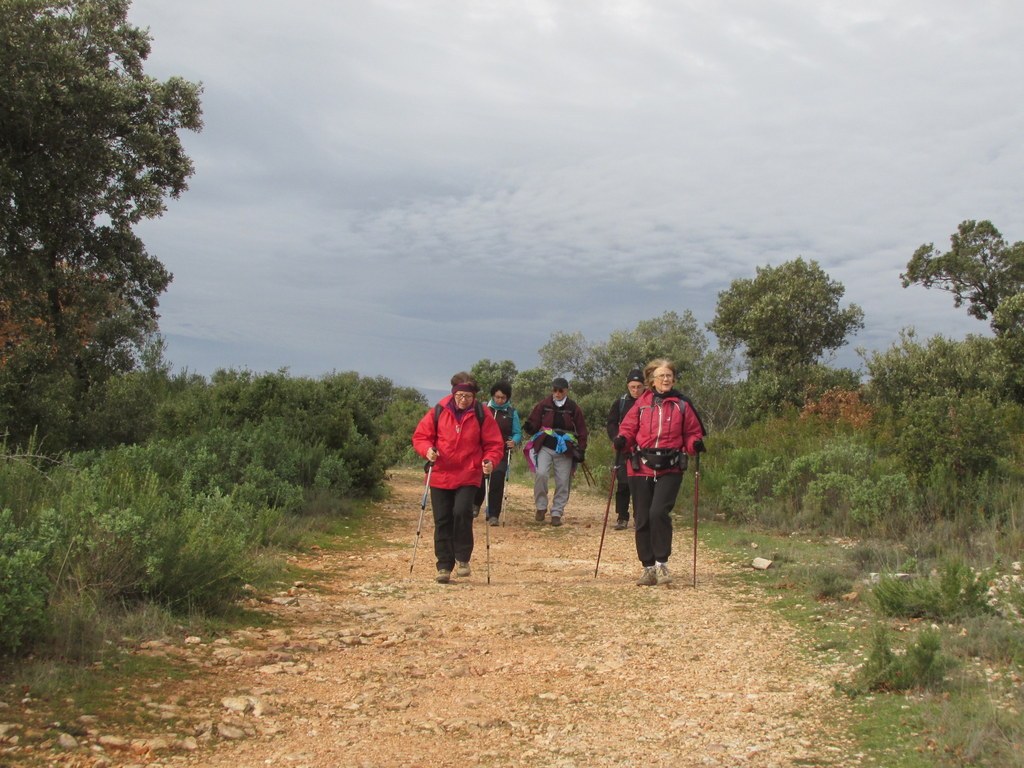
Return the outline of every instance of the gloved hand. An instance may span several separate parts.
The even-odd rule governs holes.
[[[612,440],[612,444],[616,451],[621,451],[625,449],[627,442],[626,438],[622,435],[618,435]]]
[[[706,451],[705,445],[702,440],[699,439],[693,443],[694,454],[698,454]]]
[[[582,450],[582,449],[577,451],[577,456],[579,464],[580,463],[584,463],[585,461],[585,450]]]

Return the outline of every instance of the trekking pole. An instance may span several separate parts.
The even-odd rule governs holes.
[[[598,574],[598,570],[608,521],[613,494],[619,466],[620,452],[616,451],[615,462],[611,470],[611,480],[607,504],[596,563],[594,577],[596,578]]]
[[[506,451],[506,459],[505,482],[503,489],[502,510],[504,514],[501,519],[501,525],[505,527],[507,515],[509,515],[507,501],[508,485],[510,477],[510,472],[512,449],[508,448]]]
[[[694,502],[693,525],[693,587],[696,588],[697,584],[697,550],[698,518],[699,491],[700,469],[700,450],[695,455],[696,462],[694,476]]]
[[[485,514],[484,516],[485,522],[484,526],[485,530],[485,540],[486,544],[485,553],[487,584],[490,585],[490,566],[489,553],[490,549],[489,534],[489,529],[490,525],[487,521],[489,517],[489,503],[490,473],[485,478]]]
[[[429,488],[429,483],[432,471],[433,462],[428,462],[428,469],[426,473],[426,477],[424,490],[421,502],[421,506],[414,544],[413,554],[409,573],[412,574],[415,562],[417,549],[421,533],[423,517],[427,503]]]

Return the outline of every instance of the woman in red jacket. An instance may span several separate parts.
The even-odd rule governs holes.
[[[420,420],[412,436],[414,450],[433,464],[430,476],[430,494],[434,525],[434,547],[437,560],[436,582],[448,584],[453,569],[456,576],[470,576],[469,564],[474,544],[472,526],[474,497],[480,485],[481,472],[487,476],[504,455],[504,442],[496,420],[483,416],[482,407],[475,401],[479,386],[469,373],[461,372],[452,376],[452,394],[444,398]]]
[[[679,492],[688,456],[703,449],[704,428],[691,402],[675,389],[676,368],[669,360],[655,359],[644,368],[645,383],[648,388],[625,415],[613,444],[618,451],[632,450],[632,456],[628,468],[629,482],[634,501],[636,551],[644,569],[637,585],[649,586],[671,583],[667,564],[671,554],[672,536],[671,512]]]

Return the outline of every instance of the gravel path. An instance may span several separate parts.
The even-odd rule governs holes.
[[[599,577],[593,575],[606,497],[574,494],[561,529],[534,522],[529,490],[512,484],[509,491],[510,524],[490,529],[490,585],[486,580],[484,526],[478,521],[472,577],[436,585],[428,508],[413,575],[408,573],[424,477],[413,469],[393,473],[391,498],[380,505],[376,523],[386,545],[356,553],[319,552],[298,562],[318,573],[309,586],[300,584],[268,607],[282,618],[276,630],[248,629],[210,644],[193,639],[189,652],[204,661],[211,672],[191,681],[193,691],[172,703],[194,720],[194,736],[164,745],[166,765],[335,767],[340,766],[850,766],[859,763],[841,727],[850,715],[831,690],[836,674],[801,649],[801,637],[751,594],[739,593],[720,576],[738,566],[717,561],[701,547],[697,589],[691,588],[690,527],[677,531],[673,586],[655,588],[634,586],[639,571],[630,531],[607,531]],[[197,696],[212,702],[205,710]]]

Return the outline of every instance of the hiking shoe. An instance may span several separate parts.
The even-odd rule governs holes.
[[[546,510],[542,509],[538,509],[536,512],[536,516],[535,518],[537,522],[543,522],[545,518],[546,514]]]
[[[626,519],[617,519],[616,524],[615,522],[614,530],[624,530],[628,528],[628,518]]]
[[[656,568],[656,582],[658,585],[671,584],[672,578],[666,565],[658,565]]]
[[[491,517],[486,520],[489,526],[495,527],[499,525],[499,517]]]
[[[474,505],[472,511],[472,516],[474,519],[478,517],[480,512],[480,506]]]
[[[436,582],[444,584],[449,583],[451,574],[450,570],[444,569],[438,569],[435,579]]]
[[[455,576],[460,577],[467,577],[471,575],[471,571],[469,563],[467,562],[456,561]]]
[[[658,583],[654,565],[648,567],[644,567],[642,574],[636,583],[639,586],[653,586]]]
[[[559,515],[552,515],[550,522],[551,526],[562,526],[562,517]]]

